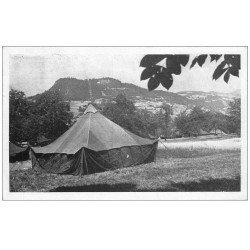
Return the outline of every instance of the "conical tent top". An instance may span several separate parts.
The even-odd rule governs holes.
[[[91,113],[95,113],[99,111],[91,104],[90,103],[84,113],[84,114]]]
[[[62,135],[50,144],[46,146],[42,147],[35,147],[31,149],[36,153],[45,154],[74,154],[82,148],[86,148],[96,152],[101,151],[105,151],[113,149],[123,148],[125,147],[150,145],[155,143],[155,140],[151,140],[140,137],[126,130],[110,120],[106,117],[101,114],[93,105],[89,104],[83,115],[68,130]]]

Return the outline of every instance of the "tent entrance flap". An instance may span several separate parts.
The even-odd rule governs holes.
[[[82,148],[82,155],[81,153],[82,162],[81,163],[83,168],[83,160],[84,158],[84,162],[86,170],[86,174],[88,174],[89,170],[88,172],[88,166],[86,158],[85,150],[86,149]]]

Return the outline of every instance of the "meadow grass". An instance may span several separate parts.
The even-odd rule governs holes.
[[[10,191],[16,192],[20,191],[24,192],[54,191],[61,191],[65,192],[70,191],[78,192],[91,191],[114,191],[145,191],[201,191],[240,191],[240,152],[228,153],[218,154],[193,158],[172,158],[166,159],[162,158],[158,158],[156,162],[127,168],[84,176],[56,175],[37,172],[34,169],[10,171]]]
[[[228,154],[236,152],[240,152],[240,149],[226,149],[206,148],[167,148],[165,149],[161,148],[157,150],[157,158],[163,158],[167,159],[172,158],[193,158],[207,156],[218,154],[221,154],[228,153]]]
[[[10,191],[15,192],[124,192],[183,192],[188,191],[192,192],[199,191],[240,191],[240,146],[223,147],[223,143],[214,147],[210,144],[206,144],[207,146],[197,144],[192,147],[186,143],[181,145],[175,144],[175,146],[168,144],[167,148],[159,146],[156,162],[137,166],[83,176],[60,175],[41,173],[29,168],[21,169],[13,166],[10,170]]]
[[[181,141],[174,141],[166,142],[160,141],[158,146],[157,155],[158,158],[190,158],[206,156],[225,153],[229,153],[240,152],[241,147],[241,143],[240,138],[236,138],[226,139],[222,140],[220,137],[218,140],[195,140]]]

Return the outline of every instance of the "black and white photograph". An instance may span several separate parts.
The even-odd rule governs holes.
[[[49,200],[141,200],[246,200],[247,194],[247,47],[3,47],[3,61],[4,163],[3,167],[4,199]]]
[[[0,30],[2,82],[1,94],[1,132],[0,157],[2,165],[0,190],[2,194],[0,205],[0,248],[6,250],[51,250],[105,249],[112,250],[218,250],[239,250],[250,249],[249,232],[250,219],[248,161],[249,119],[248,50],[250,42],[249,35],[249,1],[200,1],[196,0],[120,1],[114,0],[32,1],[2,0],[0,4]]]

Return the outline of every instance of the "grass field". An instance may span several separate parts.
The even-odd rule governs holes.
[[[12,165],[10,169],[10,191],[17,192],[39,192],[43,191],[50,192],[114,192],[123,191],[127,192],[140,191],[146,192],[151,191],[164,192],[203,191],[240,191],[240,138],[232,138],[223,140],[223,139],[192,140],[179,142],[174,141],[159,143],[159,148],[157,154],[157,162],[153,163],[127,168],[84,176],[71,176],[40,173],[28,167],[30,163],[23,164],[23,167]]]

